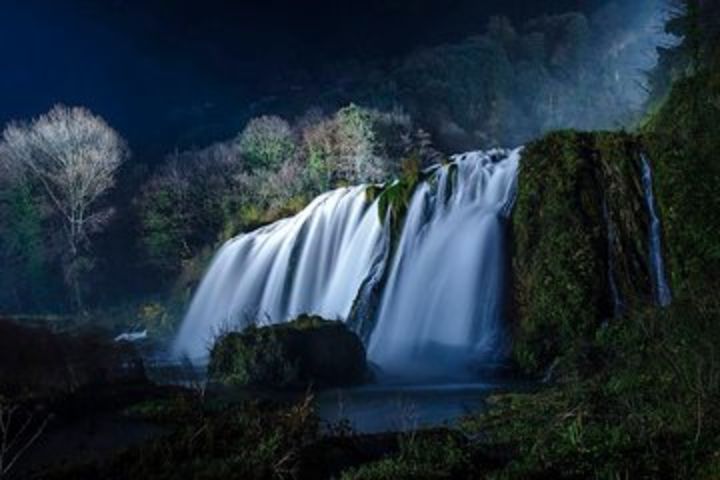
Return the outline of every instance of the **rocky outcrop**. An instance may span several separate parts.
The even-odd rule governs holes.
[[[264,327],[252,327],[240,332],[228,333],[218,339],[211,352],[209,375],[212,380],[229,386],[281,388],[295,389],[310,386],[327,387],[360,384],[367,379],[366,351],[359,337],[340,322],[327,321],[317,317],[303,316],[292,322]]]
[[[621,313],[618,302],[628,309],[634,304],[652,301],[652,291],[648,263],[648,217],[644,205],[640,166],[641,149],[635,136],[622,133],[583,133],[569,131],[551,134],[529,145],[524,152],[519,175],[517,201],[512,219],[513,263],[513,293],[510,317],[514,322],[514,357],[524,370],[537,373],[551,364],[558,355],[569,352],[579,352],[604,322]]]

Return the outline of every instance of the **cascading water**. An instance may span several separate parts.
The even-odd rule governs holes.
[[[207,353],[207,345],[216,330],[226,324],[233,326],[239,322],[276,323],[287,321],[304,313],[315,314],[331,319],[346,319],[357,292],[377,255],[382,255],[383,243],[383,230],[378,220],[377,205],[368,206],[365,197],[365,186],[349,189],[340,189],[321,196],[296,216],[231,240],[218,252],[195,295],[176,341],[176,352],[199,358]]]
[[[369,343],[369,357],[390,374],[433,376],[450,372],[462,376],[469,364],[494,360],[504,350],[501,318],[505,286],[504,219],[514,198],[516,174],[520,155],[518,150],[511,153],[505,152],[473,153],[455,158],[454,167],[447,166],[437,171],[433,181],[422,184],[413,196],[382,299],[377,323]]]
[[[451,164],[439,168],[416,188],[396,250],[389,255],[390,231],[380,223],[377,202],[368,206],[364,187],[336,190],[320,197],[296,216],[232,240],[219,251],[195,295],[176,342],[176,352],[202,357],[214,331],[223,325],[245,319],[257,323],[275,323],[287,321],[306,312],[333,319],[347,319],[354,303],[368,302],[361,287],[381,271],[387,274],[368,348],[369,359],[389,373],[429,373],[431,364],[436,373],[458,373],[474,362],[493,361],[505,351],[501,317],[505,284],[504,221],[513,203],[520,150],[460,155]]]
[[[623,313],[625,306],[620,294],[615,277],[615,259],[613,253],[615,244],[617,240],[615,229],[609,214],[607,200],[603,199],[603,217],[606,224],[607,234],[608,264],[607,277],[614,308],[614,317],[617,317]]]
[[[660,219],[658,215],[653,190],[653,183],[652,170],[649,162],[644,155],[641,157],[642,171],[642,180],[646,205],[650,219],[649,239],[650,265],[656,301],[661,306],[668,306],[672,301],[672,296],[670,288],[667,281],[662,253],[662,231]]]

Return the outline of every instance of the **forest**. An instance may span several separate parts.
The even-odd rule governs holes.
[[[630,11],[619,2],[606,2],[590,10],[517,18],[490,16],[481,32],[377,60],[359,59],[327,63],[302,84],[234,113],[220,134],[181,135],[160,152],[134,140],[89,107],[58,103],[39,115],[9,120],[0,133],[0,478],[331,478],[354,479],[439,478],[718,478],[720,474],[720,306],[716,296],[720,270],[720,169],[720,4],[711,0],[648,1]],[[469,407],[453,396],[459,413],[422,427],[422,404],[400,404],[392,420],[375,430],[341,414],[369,390],[403,391],[411,385],[471,385]]]

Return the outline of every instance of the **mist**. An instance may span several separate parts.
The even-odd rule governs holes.
[[[439,146],[448,151],[460,151],[476,148],[517,146],[554,129],[614,129],[632,126],[639,118],[648,100],[647,74],[657,63],[657,49],[674,41],[663,29],[668,13],[667,0],[653,0],[646,2],[608,2],[591,11],[550,14],[520,21],[501,16],[491,17],[480,33],[455,42],[418,49],[391,62],[359,64],[351,62],[329,68],[323,77],[331,79],[294,97],[298,105],[314,103],[321,108],[334,108],[352,102],[379,109],[404,110],[432,134]],[[287,105],[286,97],[277,100]]]
[[[598,1],[557,0],[540,4],[516,0],[475,2],[471,1],[375,2],[341,9],[324,0],[300,6],[292,2],[249,2],[238,5],[215,0],[208,3],[181,2],[177,9],[168,9],[162,1],[140,2],[132,0],[104,3],[74,0],[61,4],[44,0],[10,1],[5,6],[0,25],[0,54],[17,67],[0,79],[0,122],[38,115],[57,103],[84,105],[106,118],[127,136],[133,149],[144,162],[158,162],[170,149],[204,145],[234,136],[249,118],[264,114],[279,114],[292,119],[315,107],[330,112],[351,102],[369,106],[405,109],[441,138],[440,143],[452,150],[495,143],[515,144],[549,128],[534,120],[503,119],[519,126],[496,133],[494,113],[488,102],[473,102],[471,112],[440,112],[422,92],[448,99],[450,103],[463,103],[461,82],[484,83],[483,73],[494,60],[472,46],[470,37],[486,36],[489,18],[499,15],[507,18],[520,37],[539,30],[534,18],[579,11],[592,33],[592,45],[572,53],[589,65],[606,56],[615,57],[619,80],[611,82],[612,72],[588,72],[588,67],[555,62],[566,41],[555,26],[542,27],[550,41],[540,69],[525,72],[538,78],[507,93],[485,88],[476,95],[495,97],[501,103],[510,98],[530,104],[538,99],[526,96],[529,89],[547,92],[558,86],[581,82],[573,75],[626,92],[613,98],[619,104],[631,102],[633,112],[642,99],[642,71],[654,63],[654,46],[662,40],[660,22],[663,1],[605,3]],[[612,112],[601,112],[595,122],[565,106],[556,110],[557,118],[552,125],[586,128],[628,123],[629,111],[616,105]],[[501,45],[513,66],[512,74],[517,74],[528,55],[511,53],[508,45]],[[439,74],[446,85],[419,84],[406,76],[419,74],[430,77]],[[443,73],[432,70],[450,67],[459,78],[442,78]],[[471,70],[463,73],[452,66],[469,63]],[[518,116],[532,116],[523,105]]]

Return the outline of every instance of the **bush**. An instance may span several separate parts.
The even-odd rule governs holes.
[[[292,158],[296,147],[292,129],[286,121],[276,116],[263,116],[251,120],[240,135],[237,141],[241,152],[247,163],[248,168],[253,171],[264,170],[274,171],[281,167],[283,163]]]
[[[236,178],[242,171],[244,163],[236,146],[226,143],[219,143],[202,150],[194,150],[172,154],[167,162],[143,187],[135,204],[142,228],[140,242],[148,263],[165,276],[178,274],[182,269],[184,263],[199,254],[204,247],[217,241],[224,227],[227,211],[235,211],[234,205],[240,202],[240,186]]]

